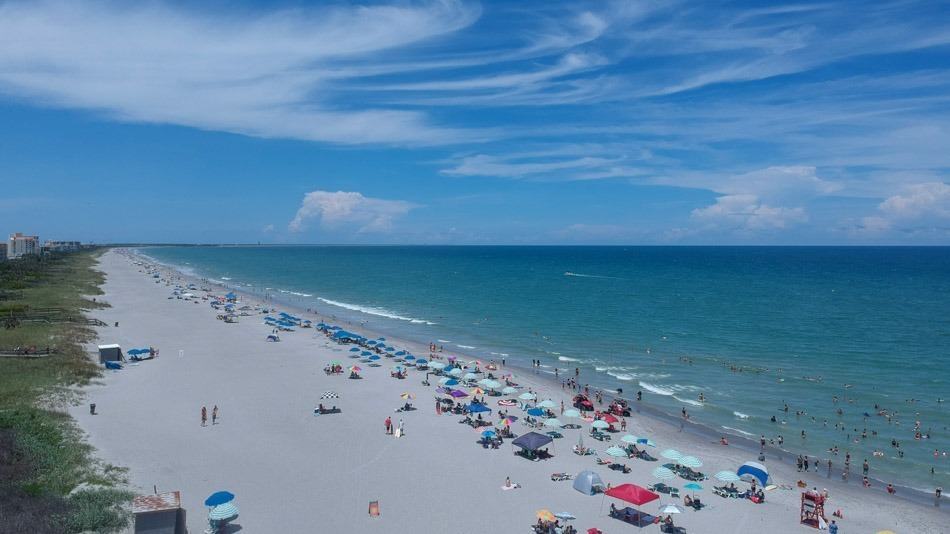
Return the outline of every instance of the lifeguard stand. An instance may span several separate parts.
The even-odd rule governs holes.
[[[824,496],[811,491],[801,493],[800,523],[819,529],[819,517],[823,522],[828,523],[824,513]]]

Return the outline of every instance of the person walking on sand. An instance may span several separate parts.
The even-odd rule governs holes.
[[[219,410],[217,406],[218,405],[214,405],[212,412],[212,425],[215,425],[218,417]]]
[[[207,410],[205,406],[204,405],[201,409],[201,426],[206,426],[207,418]]]
[[[387,435],[392,434],[392,423],[391,418],[387,416],[384,423],[385,427],[385,432]]]

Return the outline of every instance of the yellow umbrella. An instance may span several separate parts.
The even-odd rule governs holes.
[[[401,394],[400,397],[405,400],[414,399],[414,395],[408,392],[405,392]]]
[[[537,512],[537,518],[545,522],[553,522],[557,520],[553,513],[546,509],[542,509]]]
[[[475,395],[484,394],[484,392],[481,388],[477,387],[470,391],[470,394]]]

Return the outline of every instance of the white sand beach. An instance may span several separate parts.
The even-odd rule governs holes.
[[[594,458],[571,453],[580,432],[599,453],[619,440],[599,442],[587,437],[588,423],[579,430],[568,430],[551,445],[555,458],[535,463],[514,455],[509,441],[496,451],[478,446],[479,432],[458,422],[461,416],[435,414],[435,386],[422,386],[423,374],[412,369],[405,380],[390,378],[390,360],[377,369],[363,366],[362,381],[322,372],[331,359],[351,365],[347,350],[311,328],[281,335],[279,344],[264,341],[271,330],[257,314],[227,325],[206,302],[166,298],[172,292],[119,252],[108,251],[99,266],[108,276],[101,299],[112,305],[95,315],[113,326],[100,328],[100,342],[159,348],[160,357],[108,373],[100,383],[85,390],[86,402],[97,403],[97,415],[90,414],[86,403],[71,410],[103,460],[129,468],[130,483],[140,492],[181,490],[192,534],[207,527],[204,498],[221,488],[233,492],[241,512],[235,523],[246,533],[290,532],[485,533],[529,532],[538,509],[572,513],[579,532],[595,526],[606,533],[660,530],[654,525],[639,529],[607,516],[612,498],[584,495],[572,489],[571,482],[553,482],[549,476],[557,471],[575,474],[590,468],[613,486],[629,482],[645,487],[659,481],[650,474],[661,461],[624,460],[633,471],[626,475],[595,464]],[[948,521],[946,507],[926,506],[824,477],[824,471],[804,475],[783,464],[766,462],[775,484],[794,486],[797,480],[830,492],[827,513],[841,508],[840,533],[909,532],[943,532]],[[699,512],[688,509],[673,519],[688,532],[741,532],[800,533],[812,530],[799,524],[800,489],[769,490],[765,504],[717,497],[709,490],[720,482],[710,478],[697,493],[708,506]],[[755,455],[679,432],[679,427],[635,414],[627,419],[629,432],[655,441],[654,457],[668,447],[703,459],[703,473],[732,470]],[[513,370],[516,381],[539,392],[540,397],[570,404],[571,393],[524,370]],[[314,416],[313,411],[325,391],[339,392],[340,414]],[[388,416],[405,422],[405,436],[397,439],[384,433],[383,420]],[[219,424],[200,425],[200,408],[220,407]],[[403,392],[415,394],[416,411],[394,414]],[[642,509],[656,515],[659,503],[683,501],[665,496]],[[426,355],[425,348],[391,339],[388,343]],[[380,516],[368,516],[369,501],[379,501]],[[522,487],[503,492],[506,476]],[[518,434],[528,431],[519,420],[512,428]],[[681,488],[684,480],[665,481]],[[497,412],[494,397],[488,405]]]

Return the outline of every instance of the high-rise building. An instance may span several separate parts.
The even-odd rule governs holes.
[[[18,232],[10,235],[6,248],[7,258],[12,259],[20,258],[25,255],[38,254],[41,252],[39,237],[27,235]]]
[[[47,240],[43,246],[44,252],[73,252],[81,249],[81,242],[77,241],[61,241]]]

